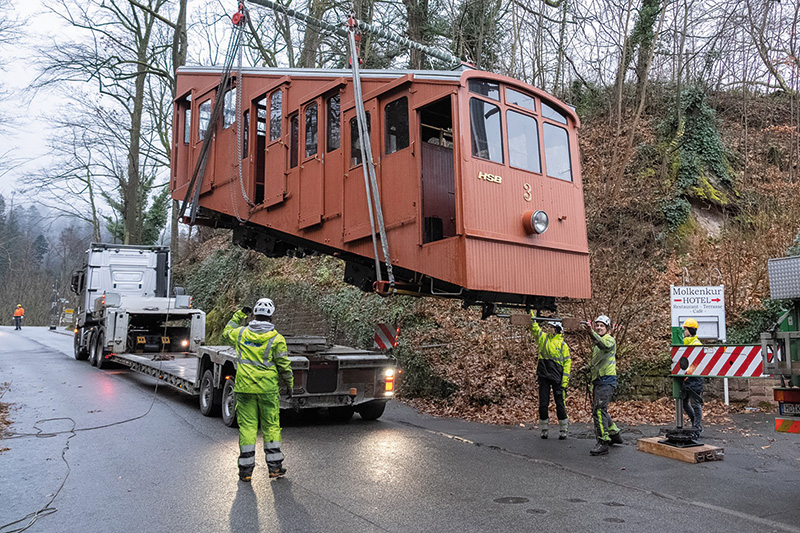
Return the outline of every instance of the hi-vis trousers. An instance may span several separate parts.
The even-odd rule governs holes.
[[[239,440],[240,454],[238,462],[240,473],[251,474],[255,465],[255,450],[259,425],[262,432],[267,465],[274,467],[280,467],[284,458],[280,449],[281,439],[281,430],[279,420],[279,396],[277,391],[275,393],[261,394],[236,393],[236,411],[239,428]]]

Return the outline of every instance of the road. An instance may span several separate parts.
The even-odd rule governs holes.
[[[156,390],[152,380],[124,369],[98,370],[72,358],[72,337],[42,328],[0,329],[0,401],[11,405],[12,431],[0,444],[0,484],[0,526],[48,507],[28,531],[57,532],[165,532],[169,531],[347,533],[370,532],[426,532],[611,531],[616,532],[679,531],[733,532],[800,531],[800,437],[773,434],[767,416],[742,418],[736,431],[709,427],[707,442],[726,447],[725,461],[693,465],[638,452],[634,437],[657,434],[658,428],[628,428],[627,443],[603,457],[590,457],[591,431],[578,424],[568,441],[542,440],[528,428],[486,425],[422,415],[399,403],[392,403],[380,421],[333,424],[320,417],[283,428],[288,478],[269,482],[261,453],[252,484],[239,483],[237,476],[237,432],[216,419],[201,416],[195,399],[162,386]],[[42,433],[63,432],[49,437],[35,437],[39,427]],[[72,433],[73,421],[76,428],[106,427]]]

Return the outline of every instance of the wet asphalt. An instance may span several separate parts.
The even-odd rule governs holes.
[[[0,401],[11,405],[12,426],[0,446],[0,482],[0,526],[28,516],[24,522],[0,530],[5,532],[32,522],[31,513],[40,513],[28,531],[69,532],[267,531],[272,532],[513,532],[522,531],[697,532],[800,531],[800,436],[774,433],[771,414],[736,415],[734,423],[708,427],[703,440],[725,449],[725,460],[694,465],[636,451],[638,437],[658,435],[665,428],[650,426],[624,428],[626,443],[602,457],[589,457],[593,434],[587,425],[574,424],[566,441],[540,439],[536,431],[517,426],[495,426],[427,416],[394,401],[380,420],[332,424],[323,417],[304,417],[283,428],[288,478],[269,482],[260,450],[252,485],[237,481],[237,431],[199,413],[196,399],[163,386],[155,390],[153,380],[121,368],[101,371],[73,359],[71,336],[41,328],[0,327],[0,385]]]

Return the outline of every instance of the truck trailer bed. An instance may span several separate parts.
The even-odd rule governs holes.
[[[139,354],[124,353],[112,355],[109,360],[121,364],[141,373],[154,377],[180,391],[193,395],[199,394],[199,385],[197,375],[197,369],[199,361],[195,353],[173,353]]]

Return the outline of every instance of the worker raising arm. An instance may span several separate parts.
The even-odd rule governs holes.
[[[245,308],[235,313],[223,331],[223,337],[237,349],[237,370],[235,378],[236,410],[239,432],[240,455],[238,460],[240,481],[250,482],[255,464],[255,450],[258,428],[262,430],[267,464],[270,478],[284,477],[286,470],[283,466],[284,457],[281,451],[281,431],[279,417],[279,381],[287,387],[287,394],[291,396],[293,385],[293,376],[285,338],[277,332],[270,321],[275,311],[275,304],[268,297],[257,300],[253,309]],[[254,319],[246,326],[242,325],[250,311]]]
[[[608,453],[610,443],[621,444],[622,440],[619,429],[608,414],[608,407],[612,396],[617,384],[616,365],[616,341],[610,333],[611,321],[606,315],[599,315],[594,322],[594,330],[587,322],[583,324],[593,341],[592,356],[590,365],[592,388],[592,413],[597,441],[596,446],[590,451],[590,455],[603,455]]]
[[[570,376],[571,366],[570,347],[565,343],[562,332],[562,323],[558,321],[548,321],[546,327],[552,328],[552,332],[543,331],[535,319],[531,326],[531,331],[538,344],[537,380],[539,387],[539,425],[541,432],[541,438],[546,439],[548,435],[550,391],[552,389],[559,425],[559,440],[566,440],[569,421],[565,406],[565,398]],[[530,316],[535,317],[532,310]]]

